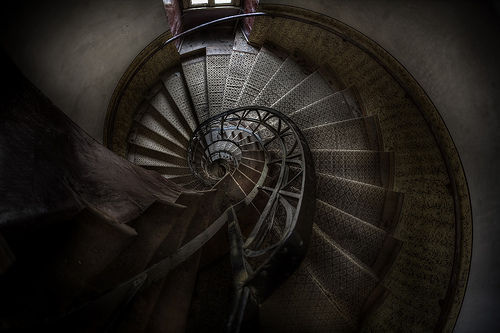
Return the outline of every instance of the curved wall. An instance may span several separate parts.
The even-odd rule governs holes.
[[[498,5],[486,3],[460,2],[365,1],[297,0],[260,0],[261,3],[285,4],[306,8],[335,18],[355,28],[377,42],[403,64],[425,90],[441,114],[453,138],[461,157],[468,181],[473,211],[474,233],[473,256],[468,287],[459,319],[455,328],[455,332],[487,332],[500,330],[500,323],[496,318],[500,302],[500,289],[498,283],[500,279],[500,223],[500,177],[496,174],[500,164],[500,112],[500,91],[499,87],[500,69],[498,62],[500,58],[500,45],[497,40],[500,33]]]

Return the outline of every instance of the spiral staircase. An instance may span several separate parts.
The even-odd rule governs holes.
[[[373,42],[333,19],[292,7],[268,5],[263,12],[237,15],[199,26],[176,36],[164,33],[137,56],[118,84],[109,106],[104,148],[73,123],[20,74],[6,73],[10,93],[1,134],[7,156],[13,156],[3,179],[6,197],[2,204],[0,230],[0,331],[127,332],[323,332],[452,331],[464,294],[470,257],[471,223],[467,186],[456,150],[435,108],[408,73]],[[242,32],[236,19],[255,19],[250,36]]]
[[[235,35],[220,30],[217,40],[208,41],[200,48],[195,37],[184,41],[180,51],[182,63],[162,74],[161,79],[149,92],[137,112],[129,137],[128,160],[142,167],[156,172],[186,189],[201,191],[215,190],[225,193],[224,206],[234,205],[235,223],[229,225],[232,270],[241,279],[236,281],[237,290],[258,305],[261,329],[273,331],[353,331],[358,329],[364,314],[388,291],[379,283],[398,251],[400,242],[391,235],[398,222],[403,195],[393,190],[394,155],[384,150],[377,117],[365,115],[354,86],[345,87],[328,66],[314,67],[298,51],[290,55],[269,43],[259,47],[251,46],[239,30]],[[204,292],[201,285],[204,275],[215,274],[220,281],[227,261],[201,265],[197,285],[193,283],[194,297],[190,315],[191,331],[219,331],[230,311],[241,311],[241,298],[233,310],[227,308],[228,297],[216,295],[208,302],[195,298]],[[300,267],[296,257],[282,254],[278,269],[273,269],[266,256],[286,243],[290,234],[300,229],[301,242],[310,243],[309,250]],[[262,283],[248,283],[262,274],[272,287],[262,287]],[[299,244],[288,245],[282,251],[301,253]],[[308,305],[308,311],[295,311],[296,304]],[[283,286],[278,284],[291,274]]]

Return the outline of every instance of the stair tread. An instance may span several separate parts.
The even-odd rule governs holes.
[[[184,332],[186,328],[189,311],[198,273],[202,249],[194,254],[187,260],[174,269],[164,280],[161,292],[149,319],[147,331],[152,332],[162,332],[165,328],[166,321],[170,332]],[[179,247],[191,240],[202,232],[208,225],[214,211],[215,192],[204,192],[203,194],[197,193],[199,205],[195,206],[184,235],[180,240],[177,247]],[[177,200],[182,204],[188,205],[191,198],[188,197]]]
[[[319,228],[346,251],[354,256],[359,260],[369,267],[372,267],[376,260],[387,236],[385,231],[369,223],[363,221],[332,206],[325,202],[320,200],[316,200],[316,212],[314,222]]]
[[[188,167],[187,160],[183,157],[178,156],[154,150],[144,147],[136,145],[131,145],[127,156],[128,160],[134,163],[139,165],[143,164],[148,165],[160,165],[164,163],[171,163],[180,167]]]
[[[126,249],[109,265],[105,268],[96,281],[98,286],[104,290],[111,288],[143,271],[148,265],[163,241],[172,231],[174,226],[181,222],[187,212],[186,206],[167,202],[163,202],[157,201],[148,207],[145,212],[129,224],[138,232],[134,242]],[[170,216],[166,220],[165,216]]]
[[[174,102],[168,94],[168,92],[164,88],[160,88],[149,100],[149,104],[165,119],[176,128],[186,138],[190,137],[190,133],[189,129],[185,128],[182,123],[183,122],[182,117],[178,112],[177,107]],[[150,112],[149,110],[145,110],[142,114]]]
[[[189,174],[179,175],[162,175],[164,178],[174,182],[177,184],[182,185],[187,184],[197,179],[197,177],[193,176],[190,172]]]
[[[161,174],[163,177],[178,176],[183,175],[190,174],[191,170],[190,168],[173,166],[160,166],[144,165],[140,165],[144,168],[148,170],[152,170],[157,172]]]
[[[345,150],[323,149],[311,149],[313,159],[315,163],[315,170],[317,172],[378,186],[388,188],[392,188],[394,175],[394,153],[390,152],[371,151],[361,150]]]
[[[348,253],[342,250],[340,246],[332,240],[317,226],[313,225],[313,231],[308,253],[305,260],[307,267],[314,275],[323,288],[331,294],[339,305],[347,310],[346,312],[355,318],[359,317],[363,308],[365,303],[380,282],[374,272],[360,261]]]
[[[136,118],[135,123],[145,127],[171,141],[175,142],[180,146],[187,147],[188,143],[188,136],[187,138],[183,132],[177,131],[175,125],[169,123],[169,120],[165,118],[161,119],[162,115],[158,114],[154,109],[149,109],[144,113]]]
[[[311,149],[337,149],[360,150],[370,150],[383,151],[383,146],[378,125],[378,116],[370,116],[368,117],[358,118],[327,124],[307,128],[302,131],[308,142]]]
[[[301,265],[293,275],[289,277],[285,283],[268,299],[262,305],[260,313],[261,325],[264,332],[354,332],[356,327],[347,316],[342,313],[339,307],[328,293],[312,278],[305,265]]]
[[[222,109],[223,111],[231,109],[235,107],[244,84],[254,64],[258,50],[247,44],[245,39],[240,31],[237,31],[235,38],[235,44],[232,51],[229,62],[228,75],[226,80],[223,98]]]
[[[249,105],[253,102],[260,92],[271,78],[273,74],[277,71],[283,62],[283,60],[274,54],[265,47],[262,47],[256,57],[250,72],[243,86],[239,97],[238,98],[237,106],[244,106]]]
[[[182,66],[185,80],[189,90],[192,99],[199,123],[201,123],[209,118],[208,94],[206,70],[206,59],[205,52],[202,54],[191,57],[182,61]]]
[[[149,286],[134,298],[131,304],[126,311],[121,317],[117,331],[122,332],[135,332],[149,330],[157,324],[157,316],[161,311],[159,304],[164,305],[165,295],[165,289],[167,289],[172,279],[178,277],[179,271],[182,272],[185,265],[181,264],[165,278],[154,283]],[[206,197],[209,193],[202,194],[189,192],[184,192],[179,197],[176,202],[190,208],[178,225],[165,237],[152,258],[149,264],[153,264],[171,254],[180,247],[184,243],[186,238],[191,239],[194,233],[190,231],[199,220],[198,216],[201,211],[205,211],[203,207]]]
[[[187,164],[187,160],[181,160],[184,164],[174,163],[172,162],[167,159],[157,159],[149,156],[136,153],[134,155],[134,159],[132,160],[131,161],[138,165],[142,166],[161,167],[168,167],[187,168],[188,166]],[[128,155],[131,156],[131,154]]]
[[[303,80],[289,91],[271,106],[273,108],[285,114],[289,114],[300,109],[320,100],[334,93],[335,91],[331,85],[321,74],[319,70],[317,70]]]
[[[175,103],[181,115],[178,119],[177,125],[180,126],[186,130],[189,137],[196,128],[197,124],[194,114],[194,110],[192,109],[190,95],[182,73],[176,70],[172,74],[171,72],[166,75],[162,75],[162,81],[171,97]]]
[[[396,192],[380,187],[325,174],[317,173],[317,198],[347,213],[387,231],[392,231],[398,221],[403,197],[402,193]]]
[[[308,73],[289,56],[280,66],[278,70],[273,75],[252,103],[253,105],[270,106],[273,104],[299,83],[307,77]]]
[[[131,134],[128,141],[131,144],[146,148],[168,154],[178,155],[178,156],[182,157],[186,155],[186,149],[154,132],[150,131],[145,128],[138,128],[136,127]]]
[[[307,128],[350,119],[362,117],[362,114],[358,107],[354,107],[347,101],[352,100],[345,97],[349,95],[353,88],[351,87],[340,91],[336,92],[299,109],[289,114],[289,117],[301,128]]]
[[[214,116],[223,111],[222,108],[223,98],[226,80],[229,69],[229,62],[231,55],[231,49],[226,50],[207,47],[206,61],[207,85],[208,90],[209,112],[210,116]]]

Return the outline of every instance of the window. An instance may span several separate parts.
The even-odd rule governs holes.
[[[219,6],[227,5],[232,6],[239,6],[240,4],[240,0],[188,0],[184,0],[185,9],[186,8],[200,7]]]

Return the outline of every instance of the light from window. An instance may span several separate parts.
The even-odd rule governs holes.
[[[232,3],[232,0],[214,0],[214,3],[217,4],[228,4]]]
[[[191,4],[194,5],[208,5],[208,0],[191,0]]]

